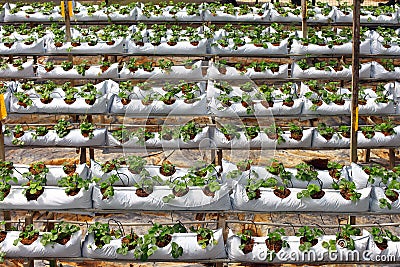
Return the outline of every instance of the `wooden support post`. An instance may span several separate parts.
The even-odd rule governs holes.
[[[213,164],[217,165],[216,158],[216,153],[214,149],[211,149],[210,152],[211,160],[212,164]],[[215,125],[216,125],[216,121],[214,116],[212,117],[211,118],[212,124]],[[215,131],[210,131],[210,138],[213,138],[214,132]]]
[[[0,130],[0,159],[3,161],[5,161],[5,152],[4,139],[4,135],[2,130]],[[10,211],[4,211],[3,214],[4,220],[11,220],[11,216]],[[11,224],[10,223],[6,223],[5,225],[5,229],[8,230],[12,229],[11,228]],[[0,119],[0,129],[2,129],[2,122]]]
[[[217,150],[217,156],[216,161],[217,165],[222,166],[222,161],[223,153],[222,149],[218,149],[220,150]]]
[[[365,149],[364,162],[369,162],[370,160],[371,149]]]
[[[54,227],[55,223],[53,222],[48,222],[50,223],[47,223],[46,227],[47,229],[45,230],[50,231],[54,229]],[[52,267],[56,267],[57,265],[57,260],[55,259],[51,259],[53,260],[49,260],[49,266]],[[47,219],[50,220],[54,220],[55,218],[55,213],[53,212],[51,212],[47,215]]]
[[[94,160],[94,150],[93,148],[89,148],[89,158],[92,160]],[[87,120],[89,120],[87,121],[91,123],[93,122],[93,118],[92,115],[88,115]]]
[[[86,148],[82,147],[81,149],[80,147],[80,164],[86,164],[87,161]]]
[[[395,158],[396,160],[395,153],[395,149],[391,148],[390,150],[389,148],[389,168],[391,169],[395,167]]]
[[[307,0],[301,0],[302,16],[302,34],[303,38],[307,38],[308,34],[307,23]]]
[[[0,158],[3,162],[5,159],[5,152],[4,139],[4,135],[2,130],[0,132]],[[1,120],[0,121],[0,129],[2,129],[2,126],[3,124]]]
[[[70,21],[69,6],[68,2],[72,1],[70,0],[66,1],[64,1],[65,13],[65,24],[66,38],[67,42],[70,42],[71,40],[71,26]],[[68,60],[71,62],[73,62],[73,57],[70,53],[68,56]]]
[[[358,161],[357,154],[357,141],[358,119],[358,103],[359,81],[359,64],[360,42],[360,0],[353,0],[353,35],[352,58],[352,87],[351,110],[351,125],[350,148],[350,161],[355,163]],[[349,224],[356,224],[356,216],[349,216]]]
[[[357,162],[357,141],[358,119],[358,103],[359,81],[359,58],[360,44],[359,46],[360,38],[360,0],[353,0],[354,4],[353,17],[353,31],[352,66],[352,88],[351,111],[351,128],[350,147],[351,151],[350,160],[352,162]]]
[[[25,216],[25,226],[28,225],[32,224],[33,222],[33,214],[30,210]],[[23,266],[26,267],[34,267],[34,261],[30,259],[28,259],[24,262]]]
[[[219,213],[217,219],[218,220],[217,227],[223,231],[223,236],[224,242],[226,242],[228,235],[228,233],[226,223],[226,215],[223,213]],[[215,267],[222,267],[223,265],[223,263],[216,263]]]

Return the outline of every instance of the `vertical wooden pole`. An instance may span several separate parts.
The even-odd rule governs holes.
[[[68,2],[70,2],[70,0],[68,1],[64,1],[65,11],[65,19],[66,33],[66,37],[68,42],[71,41],[71,29],[70,20],[69,7]]]
[[[3,124],[1,120],[0,121],[0,159],[3,161],[5,161],[5,152],[4,139],[4,135],[2,129]],[[5,221],[10,220],[11,220],[11,216],[10,211],[5,211],[4,210],[3,215]],[[12,229],[11,228],[11,224],[10,223],[6,223],[5,225],[5,229],[8,230]]]
[[[394,166],[395,168],[395,149],[391,148],[390,150],[389,148],[389,167],[391,170]]]
[[[371,149],[366,149],[365,151],[364,162],[369,162],[370,160]]]
[[[218,217],[217,218],[218,222],[217,227],[222,229],[223,233],[223,237],[225,243],[226,242],[228,235],[228,233],[226,225],[226,215],[223,213],[218,213]],[[216,267],[223,267],[223,263],[221,262],[215,264]]]
[[[70,0],[68,1],[64,1],[65,11],[65,20],[66,34],[66,38],[67,42],[70,42],[71,40],[71,30],[70,19],[69,6],[68,2],[70,2]],[[71,62],[73,62],[73,57],[70,53],[68,56],[68,60]]]
[[[3,124],[1,120],[0,121],[0,130],[1,128],[0,133],[0,157],[2,161],[5,161],[5,151],[4,140],[4,136],[2,128]]]
[[[94,150],[93,148],[89,148],[89,158],[92,160],[94,160]],[[88,115],[88,122],[93,123],[93,119],[92,115]]]
[[[357,154],[357,141],[358,119],[358,103],[359,81],[359,63],[360,41],[360,0],[353,0],[353,7],[354,5],[353,14],[353,35],[352,58],[352,87],[351,110],[351,125],[350,148],[350,161],[355,163],[358,161]],[[349,216],[349,224],[356,224],[356,216]]]
[[[86,152],[86,148],[82,147],[81,149],[80,147],[80,164],[86,164],[87,162]]]
[[[307,24],[307,0],[301,0],[302,16],[302,32],[303,38],[307,38],[308,33]]]
[[[30,210],[25,216],[25,226],[28,225],[32,224],[33,222],[33,214]],[[24,262],[23,266],[26,267],[34,267],[34,261],[30,259],[28,259],[28,260]]]
[[[46,227],[46,231],[50,231],[54,229],[55,223],[53,222],[49,222]],[[56,259],[53,259],[49,260],[49,266],[52,267],[56,267],[57,265],[57,261]],[[47,219],[50,220],[54,220],[55,218],[55,213],[53,212],[49,212],[51,213],[47,214]]]

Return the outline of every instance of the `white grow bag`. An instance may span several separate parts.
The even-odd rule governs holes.
[[[204,127],[201,132],[196,135],[194,139],[184,142],[183,139],[173,139],[168,141],[160,139],[159,133],[155,133],[155,137],[150,139],[146,141],[144,145],[138,144],[138,137],[133,137],[128,141],[124,143],[119,142],[118,140],[114,138],[110,132],[107,133],[107,146],[121,146],[124,148],[138,148],[136,149],[155,148],[173,149],[182,148],[209,148],[210,146],[209,131],[209,127]]]
[[[279,46],[275,46],[268,42],[268,47],[266,48],[261,47],[257,47],[252,44],[248,43],[240,47],[235,50],[233,48],[233,44],[229,44],[227,47],[223,47],[215,42],[218,40],[215,40],[211,43],[215,43],[217,45],[211,45],[210,53],[218,55],[284,55],[288,54],[288,39],[284,39],[286,40],[282,40]]]
[[[108,178],[112,175],[117,175],[120,179],[113,185],[121,186],[124,184],[127,186],[131,186],[135,184],[136,182],[140,181],[141,178],[139,174],[134,174],[129,171],[127,166],[122,166],[116,170],[112,170],[112,171],[106,173],[101,170],[101,165],[97,162],[92,160],[90,169],[91,171],[91,176],[92,178],[97,177],[101,179],[102,180],[104,180]]]
[[[19,140],[23,141],[25,146],[55,146],[56,144],[57,135],[54,130],[49,130],[49,132],[44,136],[38,136],[36,140],[32,140],[32,135],[33,131],[25,131],[24,135],[18,138]],[[15,138],[12,136],[5,136],[4,140],[5,146],[14,146],[11,141]]]
[[[55,210],[78,209],[87,209],[92,207],[92,191],[93,185],[91,184],[88,190],[81,189],[77,195],[73,196],[68,196],[65,192],[65,188],[52,186],[45,186],[43,194],[39,196],[37,200],[27,201],[26,197],[22,193],[24,188],[20,186],[12,186],[11,190],[9,194],[4,200],[0,202],[0,209],[7,209],[44,210]]]
[[[17,67],[13,67],[13,65],[12,64],[8,64],[8,68],[4,70],[0,70],[0,78],[10,78],[14,77],[23,78],[33,77],[35,76],[33,68],[33,62],[31,59],[30,61],[24,62],[22,65],[23,69],[22,70],[18,70]]]
[[[167,42],[161,42],[159,46],[155,46],[150,43],[144,43],[144,46],[137,46],[134,42],[130,41],[128,43],[128,53],[139,54],[151,54],[156,55],[160,54],[179,55],[190,55],[197,54],[202,55],[206,54],[207,43],[207,39],[202,39],[197,46],[193,46],[189,41],[179,41],[176,45],[172,46],[168,45]]]
[[[63,170],[63,166],[50,165],[46,165],[46,166],[49,170],[49,171],[46,175],[47,185],[50,186],[57,186],[57,181],[67,176]],[[15,169],[12,176],[17,178],[18,179],[18,183],[17,184],[21,185],[24,183],[28,182],[28,179],[21,176],[23,175],[20,175],[29,171],[29,165],[20,164],[16,164],[14,165]],[[77,164],[76,167],[76,171],[74,172],[78,173],[80,177],[84,179],[88,179],[89,173],[89,169],[86,164]]]
[[[126,114],[129,116],[137,115],[141,116],[156,115],[166,115],[170,114],[177,115],[204,115],[208,113],[207,104],[207,100],[205,95],[200,96],[199,100],[193,103],[185,103],[183,99],[177,99],[174,104],[170,105],[166,105],[163,101],[154,101],[149,105],[143,105],[140,99],[132,99],[128,105],[123,105],[120,98],[115,95],[111,101],[110,108],[109,112],[115,114]]]
[[[149,18],[144,15],[141,8],[139,7],[136,8],[137,16],[137,21],[158,21],[162,22],[167,21],[175,21],[194,22],[202,22],[203,20],[203,13],[200,9],[198,15],[188,15],[185,7],[181,9],[175,14],[173,15],[169,13],[169,11],[172,7],[171,6],[167,6],[164,10],[163,14],[157,16],[157,15],[152,14]]]
[[[247,184],[248,177],[250,171],[255,171],[258,175],[258,177],[263,177],[264,179],[272,177],[277,179],[279,186],[283,185],[280,178],[276,175],[269,173],[264,166],[251,165],[251,170],[242,172],[242,174],[235,178],[235,183],[239,183],[244,186]],[[322,183],[322,189],[331,189],[332,187],[333,181],[338,182],[329,175],[329,170],[317,170],[318,174],[318,178]],[[285,170],[291,173],[292,177],[291,181],[290,186],[299,189],[306,189],[308,185],[308,182],[297,179],[295,177],[297,173],[297,169],[293,168],[285,168]],[[227,161],[223,161],[222,166],[224,171],[222,174],[223,178],[228,182],[233,178],[226,178],[227,174],[232,171],[237,169],[236,165]],[[345,179],[349,180],[349,175],[345,166],[341,171],[341,178],[345,178]]]
[[[201,79],[203,78],[201,66],[201,61],[194,63],[193,69],[187,69],[183,66],[173,66],[170,72],[162,71],[159,67],[155,67],[152,72],[148,72],[141,69],[138,70],[133,73],[129,71],[129,69],[124,66],[122,70],[121,70],[119,74],[120,78],[130,78],[155,79],[172,78],[177,80],[184,79]]]
[[[307,255],[302,254],[299,249],[300,241],[300,237],[292,236],[283,236],[281,239],[288,242],[288,247],[282,248],[280,252],[278,252],[274,258],[268,253],[268,249],[265,243],[266,237],[252,237],[254,240],[254,244],[253,251],[245,255],[239,247],[241,243],[240,237],[236,236],[230,229],[228,236],[226,247],[227,247],[227,253],[230,260],[241,262],[255,262],[268,264],[272,259],[272,263],[276,263],[301,262],[308,259]],[[322,241],[336,240],[334,235],[325,235],[318,238],[318,243],[310,249],[310,262],[316,262],[316,259],[321,260],[328,257],[328,250],[322,247]],[[355,250],[360,256],[366,250],[370,239],[369,232],[363,231],[363,236],[351,236],[355,244]],[[336,245],[337,251],[337,259],[346,258],[352,252],[346,248]]]
[[[301,14],[299,15],[295,15],[292,13],[288,13],[286,17],[282,16],[272,5],[270,12],[271,15],[270,20],[274,22],[301,22],[302,20]],[[313,9],[316,13],[314,16],[307,19],[307,22],[316,22],[325,23],[332,22],[335,20],[335,16],[336,12],[333,8],[327,16],[325,16],[321,13],[321,9],[318,7],[314,7]],[[284,7],[285,10],[289,10],[292,8]]]
[[[12,14],[11,15],[10,10],[16,7],[16,5],[11,3],[8,3],[3,6],[4,10],[4,13],[2,12],[4,16],[4,21],[7,22],[21,21],[26,22],[41,22],[54,21],[58,21],[62,19],[62,17],[60,13],[60,7],[56,5],[55,6],[51,15],[45,15],[40,12],[37,12],[33,14],[27,14],[24,10],[31,8],[32,7],[27,5],[20,8],[23,9],[17,12],[18,13]]]
[[[78,78],[85,79],[108,78],[118,78],[118,63],[114,63],[103,73],[99,66],[90,66],[89,70],[86,71],[84,76],[80,75],[75,68],[75,67],[67,71],[64,71],[61,66],[55,66],[54,69],[48,72],[45,69],[43,65],[39,65],[37,69],[37,75],[42,78]]]
[[[25,44],[22,40],[16,41],[10,48],[6,47],[3,43],[0,43],[0,54],[10,55],[27,54],[28,52],[34,54],[38,54],[43,53],[45,52],[44,43],[44,38],[39,38],[29,45]]]
[[[302,191],[302,189],[290,188],[291,193],[287,198],[283,199],[278,197],[273,193],[273,189],[267,188],[260,188],[261,192],[261,197],[256,200],[249,200],[246,193],[245,186],[238,184],[231,196],[233,209],[235,210],[258,211],[270,212],[287,211],[327,212],[364,212],[369,210],[369,205],[371,188],[365,188],[356,191],[362,194],[360,200],[354,201],[344,199],[341,195],[339,191],[330,189],[324,189],[325,195],[320,199],[310,199],[312,198],[297,199],[297,193]]]
[[[393,102],[385,103],[376,103],[376,99],[372,98],[368,98],[370,99],[367,99],[367,103],[364,105],[358,105],[359,107],[359,114],[362,115],[369,115],[388,114],[395,114],[395,105]]]
[[[370,13],[369,15],[360,15],[360,21],[361,23],[365,23],[390,24],[394,24],[398,23],[398,11],[395,12],[390,15],[391,16],[385,15],[374,16],[368,11],[365,12]],[[353,20],[353,10],[352,12],[351,10],[349,14],[346,14],[338,8],[334,7],[336,10],[336,22],[341,23],[351,23]]]
[[[352,73],[351,66],[340,71],[334,71],[332,68],[331,71],[320,70],[316,70],[315,67],[310,67],[309,69],[303,70],[296,64],[298,63],[294,63],[293,66],[291,76],[292,74],[292,78],[310,78],[314,79],[321,78],[351,78]],[[360,78],[370,78],[371,74],[371,63],[363,63],[359,72]]]
[[[400,260],[400,253],[399,255],[400,247],[400,242],[394,242],[390,240],[387,242],[388,246],[386,249],[382,250],[378,247],[373,239],[372,235],[370,236],[368,247],[368,252],[366,260],[370,260],[371,262],[376,261],[386,262],[387,263]]]
[[[230,80],[230,79],[234,80],[238,79],[267,78],[288,78],[288,64],[283,64],[279,66],[279,72],[273,72],[268,69],[262,72],[257,72],[252,68],[247,69],[245,73],[242,73],[238,71],[233,67],[226,66],[226,74],[221,74],[218,69],[212,61],[207,70],[207,79],[219,79]]]
[[[263,148],[267,149],[282,148],[310,148],[312,139],[312,129],[304,130],[302,139],[299,141],[290,138],[290,132],[283,135],[285,141],[278,145],[276,140],[269,139],[265,133],[261,132],[258,135],[258,136],[251,140],[248,140],[244,133],[245,132],[240,132],[240,139],[232,138],[229,142],[226,138],[223,133],[216,129],[215,131],[213,140],[216,148],[232,148],[236,149],[245,148]]]
[[[396,43],[392,43],[390,47],[389,48],[385,48],[382,44],[383,39],[380,35],[377,39],[372,40],[371,47],[371,54],[386,55],[400,55],[400,46]]]
[[[369,187],[378,187],[382,186],[381,181],[381,177],[373,177],[375,181],[373,184],[369,183],[368,180],[370,177],[362,168],[359,164],[352,163],[349,172],[351,175],[349,174],[352,180],[355,184],[357,188],[364,188],[368,186]],[[372,194],[374,193],[373,191]]]
[[[396,214],[400,213],[400,203],[399,199],[393,202],[385,196],[385,192],[384,188],[374,186],[372,190],[370,208],[372,212],[383,213],[387,213]],[[379,205],[379,200],[381,199],[385,199],[391,204],[392,208],[390,210],[386,207],[382,209]],[[399,193],[400,193],[400,190],[393,190]]]
[[[71,235],[70,240],[64,245],[56,243],[43,246],[40,242],[43,234],[41,231],[39,234],[39,238],[30,245],[24,245],[20,242],[18,242],[17,247],[13,245],[14,240],[18,239],[20,232],[18,231],[9,231],[4,241],[0,243],[0,247],[1,251],[6,253],[6,257],[13,258],[38,258],[55,257],[66,258],[81,257],[81,243],[82,233],[83,232],[79,231]]]
[[[93,194],[93,207],[97,209],[137,210],[160,211],[188,210],[193,211],[219,211],[230,210],[231,206],[229,196],[229,190],[226,185],[222,185],[220,190],[216,191],[214,197],[206,196],[200,187],[189,187],[190,189],[188,193],[181,197],[176,197],[167,203],[163,202],[162,198],[172,193],[172,189],[167,186],[155,186],[152,193],[147,197],[139,197],[135,194],[136,188],[134,187],[114,187],[114,196],[104,200],[99,187],[94,187]]]
[[[334,55],[341,54],[352,54],[352,41],[341,45],[334,45],[330,49],[328,45],[322,46],[314,44],[309,44],[306,46],[301,43],[298,40],[294,39],[291,48],[290,53],[295,54],[299,54],[303,55],[310,54],[330,54]],[[371,49],[370,45],[371,41],[370,38],[360,42],[360,54],[371,54]]]
[[[331,139],[328,142],[316,129],[313,133],[312,143],[312,147],[315,148],[349,148],[350,144],[350,138],[346,138],[337,133],[334,133]]]
[[[87,11],[87,9],[88,7],[83,5],[78,2],[75,7],[79,9],[79,11],[78,13],[74,13],[74,16],[71,18],[80,21],[108,21],[108,17],[107,14],[105,14],[103,10],[99,10],[99,6],[97,5],[92,5],[96,11],[93,13],[89,15]]]
[[[10,102],[10,113],[20,113],[24,114],[29,113],[36,113],[61,114],[65,113],[90,114],[104,114],[108,112],[107,107],[107,96],[98,97],[93,105],[90,105],[86,103],[84,98],[77,97],[75,102],[69,105],[65,103],[64,99],[57,95],[53,98],[51,103],[47,104],[43,104],[40,100],[41,99],[36,97],[34,98],[32,97],[33,104],[26,108],[18,104],[18,99],[13,96],[12,94]]]
[[[71,42],[64,43],[61,47],[56,47],[54,42],[51,38],[47,43],[46,51],[49,53],[59,53],[66,54],[64,53],[73,54],[94,54],[119,53],[123,53],[126,45],[126,39],[121,37],[115,39],[115,43],[109,46],[106,42],[100,41],[94,46],[89,46],[89,44],[85,42],[81,42],[80,46],[74,47],[71,44]]]
[[[253,8],[253,13],[248,14],[244,15],[232,15],[225,13],[221,10],[216,10],[216,14],[212,14],[209,10],[205,10],[204,13],[204,21],[208,21],[215,22],[219,21],[222,22],[227,22],[231,21],[240,22],[263,22],[270,21],[269,16],[270,18],[270,10],[265,10],[261,16],[257,14],[256,15],[256,10],[257,9]],[[224,9],[224,6],[220,8]]]
[[[396,147],[400,142],[400,126],[398,126],[394,128],[396,134],[388,136],[385,136],[383,133],[379,132],[375,132],[375,135],[370,139],[366,138],[363,133],[359,130],[357,139],[358,141],[358,145],[360,148],[377,147]]]
[[[333,103],[326,104],[324,101],[321,106],[317,106],[317,108],[314,112],[311,108],[313,104],[310,100],[305,98],[304,101],[304,106],[302,112],[302,114],[307,115],[346,115],[350,114],[350,101],[346,99],[344,105],[338,105],[332,102]]]
[[[136,183],[141,181],[144,178],[137,174],[133,174],[128,170],[128,166],[124,165],[117,169],[118,170],[113,170],[107,173],[103,172],[101,169],[101,165],[95,161],[91,161],[91,173],[92,177],[98,177],[103,180],[108,178],[115,173],[120,179],[113,185],[121,186],[123,185],[128,186],[132,186]],[[188,173],[188,169],[182,168],[177,167],[175,173],[171,176],[165,176],[160,173],[160,166],[152,165],[146,165],[145,168],[149,173],[149,177],[158,176],[164,181],[168,180],[172,180],[178,177],[182,177]]]
[[[204,250],[197,244],[197,234],[193,233],[173,233],[171,242],[174,242],[183,248],[183,255],[178,258],[180,260],[193,260],[226,258],[224,243],[222,233],[222,229],[214,231],[214,238],[219,242],[215,245],[208,245]],[[114,239],[108,244],[104,245],[102,249],[95,247],[93,234],[86,235],[86,237],[82,247],[82,253],[83,257],[94,258],[121,259],[135,259],[133,251],[129,251],[127,255],[116,254],[116,250],[121,246],[121,239]],[[171,250],[171,244],[170,244],[163,248],[158,248],[153,255],[149,257],[149,260],[174,260],[170,254]],[[88,246],[91,245],[91,248]]]
[[[400,67],[395,67],[394,71],[389,71],[384,68],[384,66],[383,66],[377,62],[373,62],[372,65],[372,70],[371,74],[372,78],[379,79],[383,79],[387,80],[392,79],[392,80],[399,79],[400,77]]]
[[[274,103],[273,107],[269,107],[267,108],[262,105],[260,100],[253,100],[254,113],[249,114],[251,115],[260,116],[283,115],[296,115],[300,114],[302,109],[303,103],[302,99],[294,99],[294,106],[290,107],[283,105],[283,101],[278,101]],[[212,98],[209,104],[210,111],[217,116],[226,117],[249,116],[245,107],[243,107],[241,103],[234,103],[229,107],[224,107],[218,99]]]
[[[93,135],[94,135],[90,140],[89,137],[83,137],[79,129],[75,129],[70,131],[70,133],[66,136],[62,138],[57,137],[56,142],[56,146],[80,147],[104,146],[106,143],[106,129],[96,129],[93,131]]]
[[[79,3],[77,3],[75,7],[79,8],[79,12],[73,14],[75,15],[71,18],[80,21],[93,21],[100,20],[105,21],[103,20],[110,21],[132,21],[136,19],[136,8],[131,9],[129,13],[130,14],[123,15],[116,11],[108,7],[103,8],[103,10],[96,11],[93,15],[88,15],[87,8]],[[110,9],[108,14],[105,13],[106,9]],[[99,6],[95,5],[96,9]],[[122,8],[123,6],[119,7]]]

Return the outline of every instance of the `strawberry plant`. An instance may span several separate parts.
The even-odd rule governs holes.
[[[13,245],[16,246],[17,246],[20,241],[23,245],[30,245],[39,238],[39,232],[36,228],[35,230],[33,224],[29,224],[31,225],[26,225],[20,233],[18,238],[14,240]]]
[[[90,185],[91,181],[87,179],[82,179],[84,178],[80,177],[78,173],[74,173],[74,174],[66,176],[57,181],[58,186],[63,187],[65,187],[65,192],[68,196],[72,196],[77,195],[80,191],[81,189],[88,190]]]
[[[42,237],[40,241],[43,246],[52,245],[53,247],[55,243],[62,244],[60,245],[65,245],[70,239],[72,235],[80,230],[79,226],[66,223],[62,221],[59,223],[55,224],[54,228],[49,232],[43,233]]]
[[[304,226],[300,228],[296,234],[296,236],[302,237],[300,239],[300,243],[299,250],[302,252],[306,252],[308,251],[314,246],[318,243],[318,237],[320,237],[323,235],[323,231],[321,229],[315,228],[309,228],[308,226]]]
[[[218,243],[219,242],[215,239],[214,238],[214,233],[211,229],[200,227],[196,229],[193,226],[189,229],[193,232],[197,234],[197,241],[203,250],[204,249],[209,245],[217,245]]]
[[[122,235],[122,231],[119,229],[115,230],[111,230],[109,224],[107,223],[95,222],[95,223],[89,226],[88,231],[89,234],[93,234],[94,238],[94,243],[96,247],[100,249],[107,244],[110,244],[110,241],[115,238],[120,238]],[[89,244],[88,248],[91,248],[93,244]]]

